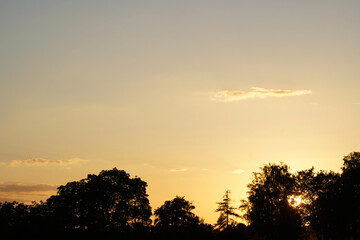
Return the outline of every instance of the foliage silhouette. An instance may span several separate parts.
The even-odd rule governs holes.
[[[289,205],[288,197],[294,193],[295,187],[295,178],[289,171],[289,167],[284,164],[277,165],[275,164],[269,164],[261,168],[261,172],[255,173],[252,182],[248,186],[248,200],[242,203],[241,208],[245,210],[244,218],[249,222],[254,233],[267,239],[299,239],[301,232],[301,221],[300,216],[294,208]]]
[[[114,169],[105,171],[101,171],[99,175],[90,174],[87,178],[76,182],[71,182],[58,188],[58,194],[49,198],[47,202],[58,227],[62,230],[77,230],[82,231],[86,230],[95,232],[122,229],[131,229],[150,226],[151,207],[150,207],[146,192],[146,188],[147,184],[139,178],[131,178],[125,171]]]
[[[183,197],[176,196],[175,198],[169,201],[165,201],[163,205],[156,209],[154,213],[155,217],[155,227],[158,238],[169,239],[169,238],[174,239],[189,238],[190,236],[197,239],[202,238],[211,234],[211,228],[208,224],[204,224],[192,211],[196,208],[194,205]]]
[[[218,228],[215,232],[214,230],[215,239],[228,240],[236,239],[239,240],[244,240],[251,239],[251,236],[249,231],[249,227],[242,223],[233,223],[233,224],[224,229],[219,231]]]
[[[288,166],[284,164],[269,164],[262,167],[260,172],[254,173],[252,181],[248,185],[248,199],[242,201],[241,209],[245,211],[243,217],[249,225],[237,224],[231,220],[231,216],[238,216],[235,212],[235,208],[231,206],[230,191],[226,191],[222,201],[217,203],[220,214],[215,230],[193,213],[195,206],[184,198],[177,196],[155,210],[155,220],[153,225],[150,219],[151,209],[146,191],[147,183],[137,177],[133,178],[123,170],[114,169],[101,172],[97,175],[91,174],[79,181],[70,182],[58,188],[58,193],[44,202],[34,202],[28,205],[16,202],[0,202],[0,227],[1,237],[5,239],[191,239],[224,240],[230,239],[247,240],[302,239],[327,240],[360,239],[360,152],[353,152],[343,158],[343,166],[340,173],[321,171],[317,172],[312,168],[291,173]],[[301,196],[302,201],[295,205],[288,201],[291,196]]]
[[[297,172],[296,176],[297,182],[297,192],[301,194],[303,201],[299,209],[298,209],[302,219],[302,224],[306,227],[308,232],[312,232],[316,235],[317,239],[323,239],[323,236],[327,235],[331,229],[325,230],[327,224],[325,224],[324,219],[324,214],[330,210],[329,202],[327,198],[333,194],[329,190],[333,188],[337,183],[340,175],[333,172],[332,171],[328,172],[324,171],[314,172],[313,168]]]
[[[154,214],[156,218],[155,219],[155,226],[162,228],[164,227],[169,228],[192,228],[200,224],[199,217],[195,215],[192,211],[196,208],[192,203],[188,201],[183,197],[176,196],[173,200],[165,202],[162,206],[155,210]]]
[[[230,217],[240,217],[240,215],[235,212],[236,208],[232,207],[231,204],[232,199],[231,201],[230,195],[231,191],[230,190],[226,190],[224,197],[223,195],[223,199],[221,202],[217,202],[218,206],[218,207],[215,212],[220,212],[220,215],[215,226],[216,226],[217,229],[221,230],[221,231],[229,228],[229,226],[234,226],[236,225],[236,221],[232,218]]]
[[[313,207],[313,211],[311,214],[311,224],[317,235],[318,239],[360,239],[360,156],[360,152],[354,152],[344,157],[343,161],[344,161],[341,175],[332,173],[325,175],[327,177],[324,188],[319,192],[318,197],[314,202]]]

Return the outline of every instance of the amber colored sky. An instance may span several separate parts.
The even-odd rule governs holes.
[[[198,215],[210,223],[216,222],[216,202],[220,200],[226,189],[230,189],[236,206],[246,195],[246,184],[250,183],[251,173],[266,163],[284,161],[293,171],[313,167],[320,169],[339,171],[342,164],[342,157],[352,151],[360,151],[360,0],[334,1],[330,0],[294,1],[267,0],[217,1],[210,0],[154,1],[79,1],[2,0],[0,7],[0,201],[13,200],[26,202],[48,198],[60,184],[84,178],[88,174],[115,167],[126,170],[133,176],[139,176],[149,184],[148,191],[152,207],[157,208],[165,201],[179,195],[193,201]]]

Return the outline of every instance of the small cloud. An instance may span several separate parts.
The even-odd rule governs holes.
[[[232,171],[232,173],[237,174],[243,173],[246,172],[242,169],[236,169]]]
[[[231,90],[233,91],[228,90],[220,91],[213,93],[212,100],[217,101],[226,102],[233,101],[237,101],[246,99],[257,98],[264,99],[270,97],[280,97],[295,96],[299,96],[303,95],[310,94],[313,92],[309,90],[292,90],[272,89],[268,89],[256,87],[251,87],[252,91],[248,92],[236,90]]]
[[[11,160],[9,164],[10,166],[29,165],[47,165],[51,164],[56,165],[66,165],[75,164],[75,163],[87,161],[87,160],[82,159],[78,158],[74,158],[63,160],[51,160],[40,158],[32,158],[34,159],[18,160]]]
[[[188,170],[187,168],[174,168],[169,170],[172,172],[184,172]]]
[[[352,104],[359,105],[360,105],[360,102],[356,102]]]
[[[157,168],[155,166],[147,163],[144,163],[143,166],[151,168]]]
[[[309,104],[314,105],[319,105],[319,103],[317,102],[312,102]]]
[[[40,184],[21,184],[23,183],[10,184],[0,183],[0,192],[39,192],[56,191],[58,185]]]
[[[0,202],[9,201],[13,201],[22,202],[26,204],[30,204],[33,201],[45,200],[52,195],[56,194],[57,189],[58,185],[46,184],[35,184],[13,183],[8,183],[0,182]]]

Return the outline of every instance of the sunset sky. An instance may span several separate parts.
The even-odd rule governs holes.
[[[253,173],[266,163],[283,161],[294,171],[309,168],[340,171],[343,156],[360,149],[360,0],[281,0],[246,0],[112,1],[78,0],[74,1],[0,0],[0,202],[14,200],[28,203],[33,200],[44,200],[56,191],[56,187],[114,167],[125,170],[133,177],[138,176],[148,183],[148,194],[153,210],[177,195],[194,202],[195,212],[209,223],[214,223],[219,215],[214,212],[226,189],[231,190],[235,206],[240,206],[239,200],[246,197],[247,186]]]

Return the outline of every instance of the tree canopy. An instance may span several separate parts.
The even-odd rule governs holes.
[[[67,229],[74,229],[98,231],[103,231],[108,229],[127,228],[134,228],[138,226],[146,226],[150,225],[151,209],[146,191],[147,184],[139,178],[130,178],[129,174],[124,171],[114,168],[113,170],[101,171],[99,175],[89,174],[87,178],[75,182],[71,182],[58,188],[58,194],[49,198],[47,202],[55,217],[58,226]]]
[[[90,173],[86,178],[60,186],[56,195],[52,196],[45,202],[26,204],[15,202],[0,202],[0,230],[5,239],[39,239],[39,235],[46,239],[54,239],[54,234],[63,239],[72,236],[76,239],[94,237],[105,239],[113,239],[121,236],[122,239],[188,239],[205,239],[209,240],[232,239],[262,240],[303,239],[326,240],[360,239],[360,152],[353,152],[343,158],[343,166],[340,173],[320,170],[316,172],[313,168],[303,170],[292,173],[286,164],[268,164],[261,167],[259,172],[255,172],[251,181],[248,185],[248,195],[240,207],[244,212],[243,218],[247,221],[247,225],[236,223],[232,217],[238,217],[230,197],[230,190],[226,191],[216,210],[220,215],[216,224],[212,226],[203,222],[194,212],[195,206],[184,198],[178,196],[166,202],[154,211],[155,220],[153,225],[151,219],[151,209],[146,191],[147,183],[137,177],[133,178],[123,170],[114,169],[101,171],[98,175]]]
[[[342,174],[336,174],[332,173],[321,176],[322,186],[316,198],[311,207],[312,210],[310,214],[310,223],[312,227],[316,232],[319,239],[360,239],[360,156],[360,152],[353,152],[343,158]]]
[[[244,216],[245,218],[250,224],[254,231],[265,237],[267,239],[297,239],[301,232],[301,221],[300,216],[295,209],[291,207],[288,200],[295,190],[295,178],[289,171],[289,167],[284,164],[277,165],[275,164],[268,164],[261,168],[261,172],[254,173],[252,181],[248,186],[248,200],[243,202],[242,207],[246,212]]]
[[[199,217],[195,215],[192,211],[196,208],[192,203],[188,201],[183,197],[176,196],[175,198],[169,201],[165,201],[165,203],[157,209],[156,209],[154,213],[155,217],[155,226],[163,228],[175,228],[180,229],[189,228],[193,228],[200,224]]]

